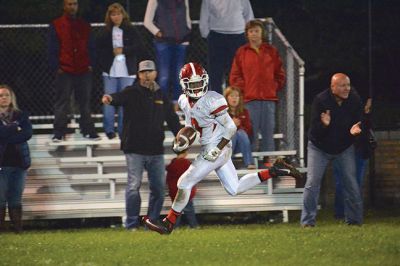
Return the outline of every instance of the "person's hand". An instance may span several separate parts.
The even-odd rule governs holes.
[[[233,120],[237,128],[238,127],[241,125],[241,120],[238,118],[234,118],[231,120]]]
[[[158,31],[155,35],[156,38],[162,38],[163,35],[161,31]]]
[[[362,131],[362,130],[360,126],[361,126],[361,122],[357,122],[359,123],[354,124],[350,130],[350,134],[354,136],[355,136],[359,135]]]
[[[331,110],[326,110],[326,112],[322,112],[321,115],[321,120],[322,124],[326,127],[329,126],[331,120],[330,111]]]
[[[88,68],[89,72],[93,72],[93,70],[92,66],[89,66]]]
[[[208,152],[203,155],[203,158],[206,160],[213,162],[218,158],[221,153],[221,150],[217,147],[213,147],[215,148],[210,149]]]
[[[113,52],[115,56],[119,55],[123,53],[123,48],[121,47],[117,47],[113,49]]]
[[[63,74],[64,72],[60,67],[57,71],[57,74]]]
[[[111,103],[112,99],[113,98],[109,95],[103,95],[102,99],[102,103],[108,105]]]

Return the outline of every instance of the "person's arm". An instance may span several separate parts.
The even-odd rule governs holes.
[[[139,35],[135,27],[134,26],[130,26],[129,28],[124,29],[124,33],[122,34],[129,34],[129,38],[131,41],[127,43],[124,42],[123,53],[124,54],[128,56],[130,55],[134,55],[138,58],[137,59],[139,62],[143,60],[150,59],[149,54],[146,50],[143,44],[142,39]]]
[[[312,102],[311,115],[311,120],[310,129],[311,135],[318,139],[322,138],[326,133],[329,129],[329,124],[327,125],[322,122],[322,114],[330,115],[328,111],[330,110],[322,110],[324,109],[320,103],[318,97],[315,97],[313,103]]]
[[[148,0],[148,2],[144,18],[144,26],[155,36],[159,33],[157,32],[161,32],[160,30],[153,22],[155,14],[158,4],[157,0]],[[158,36],[156,37],[160,37],[162,36]]]
[[[185,0],[186,14],[187,27],[190,29],[192,29],[192,27],[190,15],[189,0]]]
[[[58,39],[54,25],[51,23],[49,26],[48,39],[47,37],[48,51],[48,60],[49,66],[52,71],[57,71],[59,68],[59,56],[58,58],[60,44]]]
[[[32,126],[32,125],[27,114],[22,112],[18,120],[17,119],[18,123],[19,130],[14,134],[11,137],[7,138],[7,143],[13,144],[17,144],[22,143],[27,141],[31,138],[33,133]]]
[[[254,14],[249,0],[242,0],[243,12],[243,16],[247,24],[247,22],[254,19]]]
[[[223,135],[223,139],[227,140],[229,142],[233,136],[236,132],[237,129],[235,123],[227,112],[223,113],[223,114],[216,116],[215,120],[224,127],[225,130]],[[226,142],[226,144],[222,146],[218,145],[216,146],[219,147],[221,149],[227,144]]]
[[[5,125],[0,121],[0,134],[1,142],[2,142],[12,135],[16,133],[17,133],[18,129],[18,125],[14,123]]]
[[[244,109],[243,114],[242,113],[243,118],[241,118],[241,125],[246,132],[250,139],[252,135],[252,127],[250,118],[249,113],[247,109]]]
[[[209,20],[209,13],[208,0],[202,0],[200,14],[199,28],[201,35],[203,38],[207,38],[208,35],[210,31]]]
[[[230,85],[238,87],[242,89],[243,90],[245,84],[244,79],[242,67],[241,57],[242,53],[240,48],[239,47],[240,50],[237,50],[236,54],[233,60],[230,73],[229,80]]]
[[[132,89],[129,85],[129,87],[127,87],[120,92],[114,93],[110,95],[103,95],[102,99],[102,103],[107,105],[109,104],[115,106],[123,106],[129,104],[135,105],[134,104],[136,103],[131,102],[132,99],[136,99],[137,97],[130,95],[132,93]]]
[[[203,156],[204,159],[210,161],[214,161],[218,158],[221,153],[222,149],[228,144],[233,136],[236,132],[237,129],[235,123],[227,112],[222,113],[224,114],[218,115],[215,117],[216,121],[223,126],[225,130],[223,136],[217,146],[212,148],[206,152]]]
[[[276,83],[277,81],[278,87],[277,85],[277,90],[281,90],[283,87],[285,83],[286,76],[285,71],[283,67],[282,61],[279,54],[278,50],[274,49],[275,53],[274,68],[275,66],[274,72],[274,76]]]

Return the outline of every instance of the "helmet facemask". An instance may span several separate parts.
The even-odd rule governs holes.
[[[204,73],[201,77],[197,75],[190,78],[182,78],[180,82],[184,93],[191,98],[196,99],[198,99],[202,97],[208,90],[208,75]]]

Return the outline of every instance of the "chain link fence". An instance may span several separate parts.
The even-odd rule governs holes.
[[[304,62],[299,56],[276,25],[272,19],[266,19],[266,26],[268,34],[268,42],[278,49],[280,55],[286,72],[286,83],[284,88],[278,93],[279,101],[277,107],[277,115],[276,132],[283,133],[284,137],[280,144],[280,149],[293,150],[297,150],[299,162],[301,166],[304,166],[304,74],[305,70],[304,66]]]
[[[47,56],[47,44],[48,24],[33,24],[31,25],[0,25],[0,83],[5,83],[11,86],[16,92],[20,108],[29,111],[35,123],[52,123],[53,115],[54,74],[49,70]],[[282,34],[271,18],[267,19],[266,24],[269,42],[279,50],[287,76],[285,88],[279,94],[280,100],[277,107],[277,133],[283,133],[284,137],[277,148],[297,150],[299,154],[300,163],[303,163],[303,143],[304,135],[303,131],[304,63]],[[198,62],[205,66],[207,65],[207,45],[205,40],[201,38],[198,27],[198,22],[194,21],[192,39],[188,49],[186,61],[193,61]],[[93,79],[92,98],[91,105],[93,114],[102,114],[100,101],[103,91],[101,73],[95,70]],[[135,25],[145,46],[152,54],[155,59],[151,34],[144,28],[143,23],[136,21]],[[97,23],[92,25],[95,38],[103,28],[103,24]],[[72,107],[73,111],[77,109]]]

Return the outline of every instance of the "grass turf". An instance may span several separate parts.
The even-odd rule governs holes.
[[[346,225],[330,218],[331,214],[323,213],[319,216],[317,227],[303,229],[299,227],[298,220],[294,219],[288,224],[207,225],[198,230],[178,229],[168,236],[162,236],[152,232],[142,230],[131,232],[121,229],[85,229],[63,230],[27,231],[20,235],[6,233],[0,234],[0,265],[400,265],[400,218],[396,215],[376,213],[366,215],[366,222],[362,227]]]

